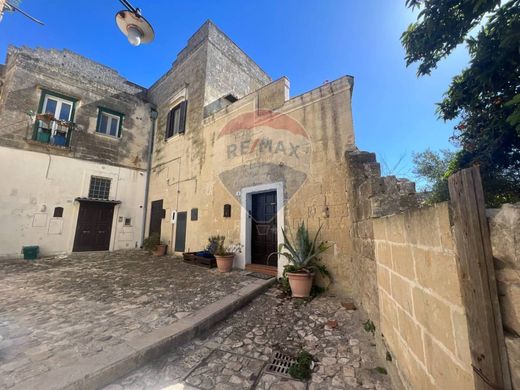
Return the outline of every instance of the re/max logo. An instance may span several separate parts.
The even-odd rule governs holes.
[[[266,138],[260,138],[255,140],[245,140],[240,142],[227,145],[227,158],[230,159],[240,156],[253,153],[256,151],[260,153],[283,154],[290,157],[293,156],[299,160],[298,150],[301,145],[295,145],[290,142],[278,141],[274,143],[272,139]]]

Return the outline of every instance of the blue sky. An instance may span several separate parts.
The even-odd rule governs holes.
[[[375,152],[383,167],[400,176],[411,176],[411,153],[429,149],[451,148],[449,140],[454,125],[437,120],[434,104],[440,100],[450,81],[467,64],[468,58],[465,48],[460,48],[441,64],[430,77],[417,78],[415,66],[406,69],[400,35],[416,17],[404,4],[404,0],[260,0],[253,1],[235,0],[220,1],[210,0],[132,1],[132,5],[141,7],[144,15],[153,25],[156,35],[155,42],[135,48],[129,45],[115,25],[114,14],[123,7],[115,0],[24,0],[19,6],[47,24],[43,27],[31,22],[19,14],[7,14],[0,24],[0,59],[4,59],[8,44],[69,49],[118,70],[125,78],[148,87],[167,70],[192,33],[207,19],[211,19],[272,77],[287,76],[291,82],[291,95],[295,96],[346,74],[354,76],[353,114],[356,143],[360,149]],[[403,161],[394,169],[403,155]]]

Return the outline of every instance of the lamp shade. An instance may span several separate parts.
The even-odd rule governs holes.
[[[132,45],[138,45],[141,43],[146,43],[151,42],[154,38],[154,32],[152,27],[145,18],[130,11],[126,10],[121,10],[116,15],[116,23],[118,27],[129,40]]]

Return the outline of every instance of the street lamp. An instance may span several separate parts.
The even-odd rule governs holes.
[[[35,22],[39,24],[43,25],[44,23],[37,19],[33,17],[24,11],[19,8],[19,3],[22,1],[18,0],[0,0],[0,22],[1,22],[3,18],[4,12],[14,12],[16,11],[20,13]]]
[[[130,44],[134,46],[138,46],[142,43],[146,43],[151,42],[154,38],[154,32],[152,27],[148,21],[141,15],[141,10],[138,8],[134,8],[127,0],[118,0],[128,9],[119,11],[116,15],[116,22],[118,27],[127,37]]]

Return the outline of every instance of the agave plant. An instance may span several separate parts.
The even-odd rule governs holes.
[[[288,259],[289,263],[284,269],[284,274],[287,272],[304,272],[311,273],[318,272],[330,278],[330,274],[325,265],[320,264],[319,256],[331,247],[325,242],[321,242],[317,244],[318,237],[321,230],[321,225],[312,241],[310,238],[309,233],[303,221],[298,228],[295,237],[289,237],[283,228],[282,231],[285,242],[280,244],[278,250],[278,254]]]

